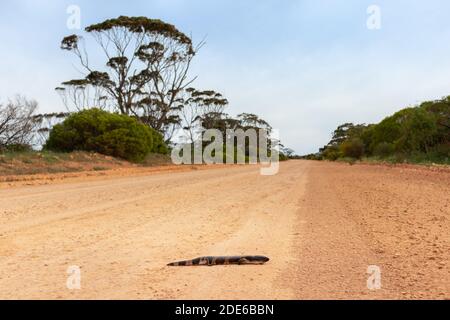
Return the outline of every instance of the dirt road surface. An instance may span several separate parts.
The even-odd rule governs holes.
[[[99,177],[32,186],[17,186],[0,189],[0,298],[5,299],[320,299],[341,299],[450,299],[450,174],[448,170],[361,165],[353,165],[300,161],[290,161],[281,165],[280,174],[273,176],[261,176],[257,167],[245,166],[181,172],[167,172],[107,178]],[[266,255],[272,259],[264,266],[166,267],[169,262],[206,255],[237,255],[241,254]],[[380,268],[381,290],[368,290],[368,267],[372,265]],[[79,266],[81,271],[81,290],[67,288],[69,266]]]

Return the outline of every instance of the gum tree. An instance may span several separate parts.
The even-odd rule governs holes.
[[[202,129],[204,118],[205,115],[213,113],[216,114],[222,113],[228,104],[228,100],[219,93],[212,90],[205,90],[203,91],[192,88],[188,88],[183,95],[178,101],[180,103],[182,123],[183,123],[183,129],[187,136],[188,141],[192,143],[196,140],[198,134]]]
[[[182,92],[196,78],[190,79],[188,73],[192,60],[202,43],[194,47],[190,38],[172,25],[156,19],[151,19],[144,17],[131,17],[122,16],[89,26],[84,31],[92,36],[102,53],[105,60],[103,66],[97,68],[93,67],[88,55],[83,37],[76,35],[67,36],[62,40],[61,49],[72,52],[77,57],[84,77],[67,81],[57,88],[66,103],[70,102],[80,109],[94,106],[108,108],[126,115],[136,116],[144,123],[163,133],[168,137],[171,127],[180,125],[181,120],[179,116],[180,106],[177,100]]]

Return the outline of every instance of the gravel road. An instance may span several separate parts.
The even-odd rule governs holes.
[[[157,172],[111,177],[103,176],[51,182],[46,185],[20,185],[0,188],[0,299],[310,299],[450,299],[450,171],[417,167],[369,165],[354,165],[301,161],[290,161],[281,165],[280,174],[273,176],[261,176],[256,166],[221,167],[212,169],[181,172]],[[241,255],[255,254],[268,256],[272,259],[264,266],[166,267],[166,263],[208,255]],[[74,275],[67,272],[70,266],[80,267],[81,289],[67,289],[67,279]],[[375,266],[382,272],[371,274],[382,283],[370,282],[372,290],[368,289],[369,266]]]

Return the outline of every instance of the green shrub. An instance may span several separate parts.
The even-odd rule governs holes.
[[[432,151],[432,153],[435,153],[437,157],[448,158],[450,158],[450,142],[448,143],[439,145],[435,147]]]
[[[362,140],[358,138],[354,138],[343,142],[340,147],[340,150],[343,156],[356,159],[360,159],[364,154],[364,144]]]
[[[428,152],[429,148],[434,145],[433,139],[437,132],[437,128],[434,116],[420,108],[412,108],[409,115],[402,124],[401,128],[402,130],[402,135],[395,143],[397,152],[398,151],[406,153],[421,152]]]
[[[153,153],[162,154],[167,154],[169,153],[169,149],[164,140],[163,136],[154,130],[153,131],[153,147],[151,152]]]
[[[0,147],[0,152],[4,152],[19,153],[32,152],[33,150],[31,146],[27,144],[13,144],[3,147]]]
[[[283,153],[280,152],[279,155],[279,161],[288,161],[289,159],[289,157]]]
[[[384,142],[382,142],[377,145],[374,150],[374,155],[381,158],[385,158],[393,154],[395,150],[394,145],[390,143]]]
[[[344,157],[360,158],[362,154],[367,157],[392,162],[435,163],[448,163],[450,156],[450,96],[439,100],[424,102],[418,106],[405,108],[384,119],[379,124],[363,125],[355,125],[348,123],[339,126],[334,132],[331,141],[324,147],[320,149],[321,156],[326,159],[335,160]]]
[[[394,156],[395,161],[393,162],[398,163],[407,163],[408,161],[408,155],[404,153],[399,152],[401,153],[396,153]]]
[[[435,163],[450,164],[450,144],[443,144],[435,147],[426,153],[414,153],[410,156],[408,160],[413,163]]]
[[[338,149],[333,147],[332,147],[325,149],[325,151],[323,153],[323,158],[327,160],[334,161],[335,161],[340,157],[340,153]]]
[[[70,116],[62,123],[54,126],[44,147],[46,150],[50,150],[63,152],[82,151],[91,151],[132,161],[142,161],[150,152],[161,153],[167,153],[167,149],[160,134],[149,127],[139,122],[134,118],[124,115],[114,114],[98,109],[90,109],[75,113]]]

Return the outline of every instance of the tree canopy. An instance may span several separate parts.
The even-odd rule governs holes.
[[[84,78],[65,81],[57,90],[62,96],[68,108],[74,106],[78,110],[91,107],[103,107],[128,115],[136,116],[155,129],[166,134],[170,132],[170,128],[180,124],[181,120],[178,115],[180,108],[177,102],[179,95],[194,79],[188,78],[188,72],[193,58],[201,45],[194,47],[190,38],[172,25],[157,19],[151,19],[144,17],[131,17],[122,16],[85,27],[85,32],[91,35],[102,52],[105,59],[104,65],[96,68],[91,65],[83,37],[79,35],[70,35],[64,38],[61,43],[61,49],[69,51],[75,54],[84,72]]]

